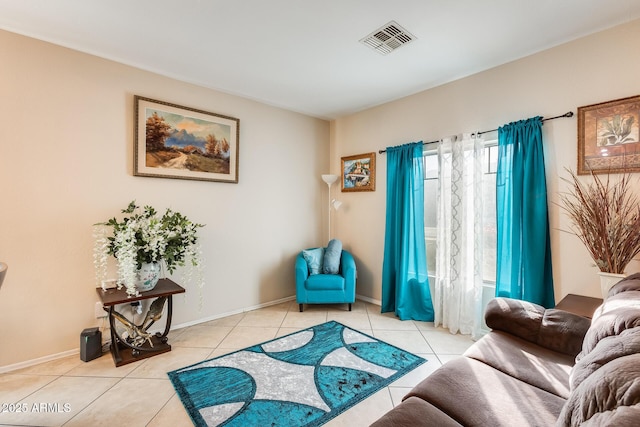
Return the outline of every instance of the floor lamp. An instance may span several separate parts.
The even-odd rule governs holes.
[[[328,188],[328,198],[329,202],[328,207],[328,241],[331,240],[331,215],[332,207],[337,210],[341,205],[343,203],[335,199],[331,199],[331,187],[334,182],[338,179],[338,175],[328,174],[324,174],[321,176],[323,181],[327,184]]]

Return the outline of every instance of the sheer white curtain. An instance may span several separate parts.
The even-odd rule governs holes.
[[[434,305],[436,326],[441,325],[454,333],[470,334],[475,338],[479,336],[481,324],[481,317],[483,225],[483,195],[482,188],[484,145],[481,137],[474,137],[470,134],[464,134],[457,137],[445,138],[439,142],[438,149],[439,173],[436,272]]]

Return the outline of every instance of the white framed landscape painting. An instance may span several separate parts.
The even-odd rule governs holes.
[[[135,121],[134,150],[134,175],[139,176],[225,182],[230,183],[238,183],[239,151],[239,119],[196,109],[142,97],[136,95],[134,99]]]

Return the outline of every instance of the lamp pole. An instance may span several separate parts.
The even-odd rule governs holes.
[[[322,180],[327,184],[328,188],[328,238],[327,243],[331,238],[331,187],[334,182],[338,179],[338,175],[328,174],[322,174]]]

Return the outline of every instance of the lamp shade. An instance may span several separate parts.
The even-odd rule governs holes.
[[[321,175],[323,181],[329,185],[333,184],[338,178],[338,175],[328,174],[325,174]]]

